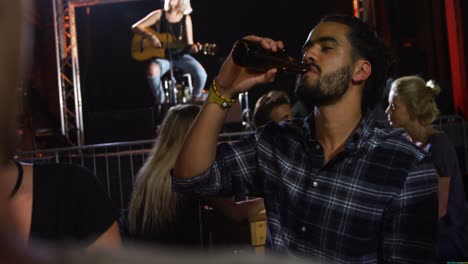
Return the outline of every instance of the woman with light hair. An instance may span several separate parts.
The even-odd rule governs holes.
[[[159,9],[152,12],[132,26],[132,30],[136,33],[150,39],[155,47],[160,48],[165,40],[157,37],[154,32],[171,34],[175,39],[178,44],[190,46],[190,52],[194,53],[198,52],[198,47],[194,44],[192,19],[190,15],[192,11],[190,0],[165,0],[163,9]],[[187,73],[191,74],[193,86],[193,99],[199,100],[201,96],[202,90],[206,82],[207,75],[202,65],[190,55],[184,53],[184,49],[171,49],[168,53],[169,57],[163,58],[156,58],[150,61],[147,75],[150,86],[156,98],[156,104],[163,104],[166,100],[166,96],[161,83],[160,77],[170,70],[170,58],[172,61],[172,65]]]
[[[170,172],[187,133],[200,108],[194,105],[179,105],[171,108],[162,124],[158,139],[150,155],[138,174],[130,203],[128,219],[130,237],[138,241],[153,242],[172,245],[176,244],[193,245],[199,242],[198,199],[172,192],[172,186]]]
[[[386,111],[391,126],[395,128],[402,128],[406,131],[408,138],[426,152],[431,159],[439,175],[439,201],[438,256],[447,260],[457,260],[463,257],[468,257],[468,207],[465,201],[464,189],[456,152],[447,135],[443,132],[432,127],[432,123],[439,113],[434,97],[440,93],[440,87],[432,81],[426,82],[418,76],[407,76],[394,80],[389,96],[389,105]]]
[[[164,3],[164,11],[170,11],[173,6],[177,4],[178,4],[178,8],[182,14],[187,15],[191,14],[193,10],[190,3],[190,0],[181,0],[177,1],[165,0]]]
[[[128,217],[128,231],[131,239],[140,242],[155,243],[174,246],[198,245],[200,241],[200,206],[208,204],[232,220],[238,222],[244,221],[264,209],[263,200],[259,199],[236,203],[231,198],[221,197],[215,197],[200,201],[198,197],[173,192],[170,172],[174,165],[179,152],[188,132],[200,110],[200,106],[192,105],[179,105],[171,107],[162,123],[158,139],[150,155],[138,173],[130,203]]]

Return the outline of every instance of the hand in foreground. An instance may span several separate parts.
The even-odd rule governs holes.
[[[217,81],[217,85],[219,93],[222,95],[229,98],[233,98],[238,94],[246,91],[252,88],[253,86],[264,83],[273,82],[278,69],[273,68],[263,73],[253,73],[248,71],[247,68],[236,65],[233,61],[231,54],[230,54],[223,64],[220,70]],[[271,39],[251,35],[244,38],[248,40],[261,43],[261,46],[265,49],[274,52],[284,49],[284,44],[280,41],[275,41]]]

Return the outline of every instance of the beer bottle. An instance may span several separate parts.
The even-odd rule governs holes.
[[[245,67],[254,72],[264,72],[275,67],[279,71],[295,73],[304,73],[311,69],[307,64],[302,63],[295,59],[286,55],[285,50],[278,50],[277,52],[273,52],[263,49],[260,43],[251,41],[244,39],[236,41],[232,51],[232,57],[235,64]]]

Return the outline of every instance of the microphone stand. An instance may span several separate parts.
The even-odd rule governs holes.
[[[176,104],[176,82],[174,75],[173,66],[173,60],[171,50],[171,45],[169,44],[167,50],[170,67],[170,69],[169,67],[171,81],[169,85],[169,95],[170,99],[169,103]],[[166,35],[166,43],[169,43],[169,36],[170,35]]]

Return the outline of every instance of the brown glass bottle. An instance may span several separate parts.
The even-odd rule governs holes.
[[[295,73],[306,73],[310,68],[309,66],[291,57],[287,56],[284,50],[280,50],[276,52],[272,52],[264,49],[261,47],[260,43],[242,39],[236,42],[232,51],[232,57],[235,64],[246,67],[250,70],[256,72],[264,72],[275,67],[280,71]]]

